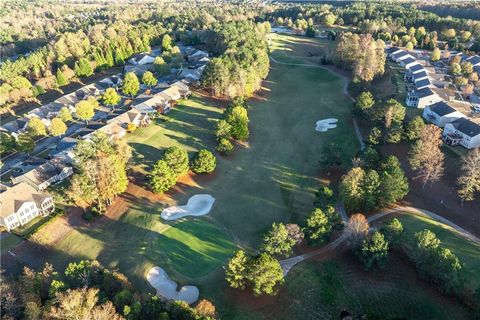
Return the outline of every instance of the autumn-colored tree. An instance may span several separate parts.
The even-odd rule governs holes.
[[[49,128],[48,128],[51,135],[56,137],[65,134],[67,130],[67,125],[59,118],[53,118],[50,123],[50,124]]]
[[[30,134],[34,137],[42,136],[46,136],[47,134],[47,129],[45,125],[40,118],[32,117],[29,121],[27,126],[29,134]]]
[[[462,159],[461,175],[458,179],[458,183],[459,187],[458,194],[461,199],[465,201],[471,201],[475,200],[477,194],[480,193],[480,149],[476,148],[468,152],[468,155]]]
[[[89,101],[87,100],[81,100],[83,101],[78,102],[75,107],[75,116],[80,120],[81,120],[85,121],[87,125],[89,120],[92,119],[95,114],[95,108],[93,104]]]
[[[442,144],[441,135],[441,129],[429,123],[422,131],[420,139],[413,144],[409,154],[409,162],[413,170],[415,170],[418,178],[422,181],[424,186],[429,182],[433,183],[439,180],[443,174],[444,168],[444,155],[440,148]]]
[[[208,300],[204,299],[201,299],[195,307],[195,311],[199,314],[203,316],[215,319],[217,317],[216,310],[216,309],[213,303]]]
[[[353,248],[357,248],[365,238],[368,233],[369,229],[369,224],[367,218],[362,214],[353,214],[350,218],[347,224],[345,231]]]

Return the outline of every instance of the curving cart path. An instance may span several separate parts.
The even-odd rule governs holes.
[[[371,223],[392,213],[400,213],[405,212],[405,214],[411,214],[428,218],[444,224],[450,227],[461,236],[467,240],[475,243],[480,244],[480,238],[474,235],[447,219],[439,215],[428,210],[407,206],[399,206],[394,208],[382,211],[367,218],[368,222]],[[335,248],[347,239],[346,233],[344,231],[340,237],[327,245],[316,250],[280,261],[285,277],[293,267],[299,263],[309,258],[323,254]],[[348,220],[342,203],[336,206],[342,218],[342,223],[347,224]]]

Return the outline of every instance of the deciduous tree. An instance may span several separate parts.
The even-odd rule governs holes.
[[[66,133],[67,129],[67,125],[59,118],[53,118],[50,123],[49,130],[50,134],[53,136],[60,136]]]
[[[441,136],[441,129],[433,125],[429,124],[422,130],[421,138],[413,144],[409,154],[409,162],[413,170],[417,171],[417,178],[421,179],[424,187],[429,182],[433,183],[439,180],[443,174],[443,167],[444,155],[440,148],[442,143]]]
[[[140,84],[138,78],[135,73],[131,72],[126,73],[123,83],[122,90],[122,92],[126,95],[130,95],[131,97],[135,96],[138,92],[140,88]]]
[[[368,233],[369,229],[369,224],[367,220],[363,214],[355,214],[350,217],[345,231],[353,248],[357,248],[365,238]]]
[[[29,134],[33,136],[33,137],[46,136],[47,134],[47,130],[46,126],[42,121],[41,119],[34,117],[32,117],[28,122],[27,126]]]
[[[158,83],[158,81],[155,77],[152,72],[148,71],[145,71],[142,77],[142,83],[148,87],[150,88]]]
[[[475,200],[477,194],[480,193],[480,149],[478,148],[469,151],[466,157],[462,158],[461,175],[457,180],[459,187],[458,194],[461,199],[465,201],[471,201]]]

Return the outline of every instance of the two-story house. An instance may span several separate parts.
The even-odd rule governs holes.
[[[443,132],[442,137],[447,144],[452,145],[461,145],[468,149],[480,147],[480,125],[469,120],[465,118],[460,118],[450,123],[446,124]]]
[[[50,195],[38,192],[31,186],[26,183],[22,182],[12,187],[7,187],[6,190],[0,193],[0,225],[4,226],[9,231],[19,226],[24,225],[39,215],[47,216],[54,210],[54,200]]]
[[[406,105],[410,107],[423,108],[427,106],[443,100],[443,99],[430,88],[429,87],[419,90],[415,90],[408,92],[406,100]]]
[[[459,118],[465,118],[465,115],[458,111],[457,111],[447,103],[443,101],[441,101],[425,107],[423,114],[423,118],[439,127],[443,128],[446,124],[454,121]]]

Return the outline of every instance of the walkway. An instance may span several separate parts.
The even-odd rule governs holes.
[[[404,212],[406,213],[429,218],[436,221],[444,224],[450,227],[462,237],[469,241],[480,244],[480,238],[474,235],[447,219],[437,214],[427,210],[408,206],[400,206],[395,208],[382,211],[367,218],[369,224],[392,213],[400,213]],[[280,261],[283,271],[285,277],[291,269],[296,265],[301,262],[312,257],[323,254],[337,247],[347,238],[345,230],[340,237],[327,245],[316,250]],[[346,224],[346,223],[341,210],[342,221]]]

